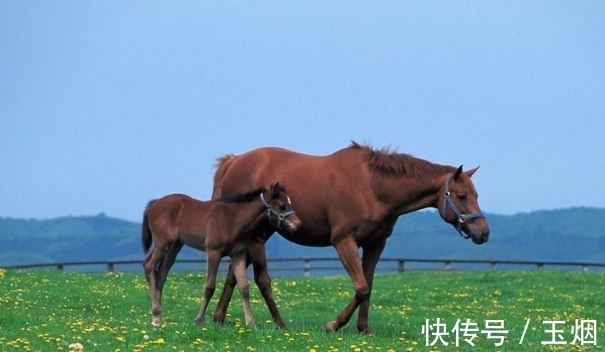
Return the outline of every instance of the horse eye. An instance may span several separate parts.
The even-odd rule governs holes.
[[[458,199],[462,201],[466,201],[467,200],[467,196],[464,194],[457,194]]]

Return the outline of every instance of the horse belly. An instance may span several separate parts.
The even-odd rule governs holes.
[[[332,245],[329,233],[325,234],[320,231],[314,231],[313,229],[314,227],[312,222],[309,222],[310,226],[306,231],[302,230],[295,234],[291,234],[284,231],[279,233],[281,236],[289,241],[299,245],[305,246],[316,247],[327,247]],[[304,222],[301,218],[301,221],[304,227]]]
[[[180,241],[188,246],[201,251],[206,251],[206,242],[205,244],[206,239],[204,235],[200,233],[196,232],[187,232],[185,233],[181,233],[179,237]]]

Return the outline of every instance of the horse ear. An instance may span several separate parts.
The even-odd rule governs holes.
[[[272,198],[277,196],[281,187],[280,182],[278,181],[270,186],[271,198],[272,196]]]
[[[467,176],[471,177],[479,168],[479,166],[476,167],[476,168],[469,170],[468,170],[464,172],[468,175]]]
[[[463,166],[464,165],[460,165],[456,170],[454,173],[453,178],[456,179],[457,179],[462,172]]]

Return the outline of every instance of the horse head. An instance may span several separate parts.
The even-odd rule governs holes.
[[[490,230],[487,222],[478,204],[478,195],[471,180],[471,176],[477,171],[478,167],[466,171],[462,171],[462,164],[452,173],[447,174],[439,198],[439,212],[443,220],[453,225],[460,234],[466,239],[470,238],[475,244],[482,244],[488,241]]]
[[[273,184],[266,190],[261,193],[261,198],[266,208],[269,221],[279,229],[282,229],[292,234],[293,234],[300,230],[302,226],[302,222],[296,215],[294,211],[289,197],[285,191],[284,185],[279,182]]]

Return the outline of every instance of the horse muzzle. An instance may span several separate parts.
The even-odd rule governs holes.
[[[473,241],[473,243],[480,245],[485,243],[488,242],[490,231],[488,226],[483,227],[475,226],[468,226],[468,230],[466,231],[465,232],[469,238]]]
[[[302,223],[298,218],[294,216],[291,216],[281,221],[281,228],[291,234],[294,234],[298,232],[302,229]]]

